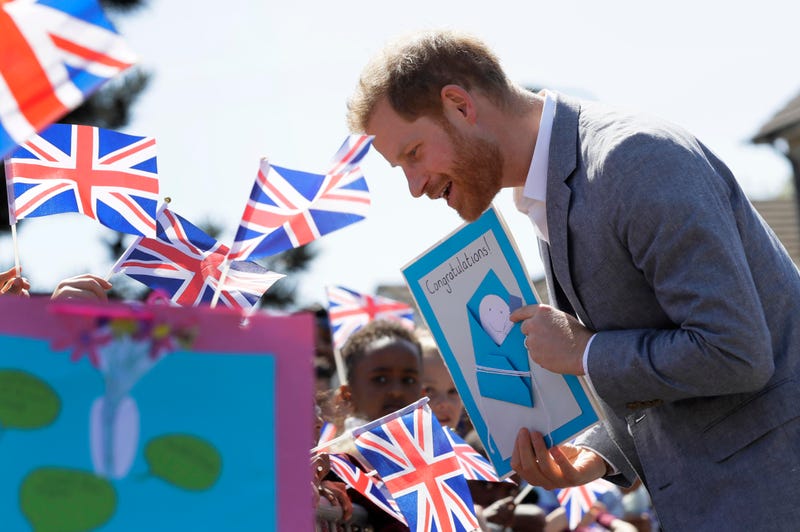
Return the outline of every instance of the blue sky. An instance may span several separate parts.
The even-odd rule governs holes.
[[[225,228],[223,240],[232,238],[262,155],[281,166],[320,171],[345,137],[345,103],[365,62],[389,39],[414,30],[443,27],[463,29],[482,37],[496,50],[511,78],[523,84],[545,87],[664,117],[689,129],[727,162],[752,198],[768,198],[783,190],[791,172],[783,157],[772,148],[752,146],[747,139],[800,89],[795,36],[800,7],[789,1],[736,2],[679,0],[666,3],[623,1],[438,2],[410,0],[401,3],[308,1],[279,3],[262,0],[229,0],[223,3],[149,0],[150,7],[113,19],[154,79],[135,107],[133,119],[125,132],[157,137],[162,194],[173,198],[172,209],[196,223],[211,220]],[[374,202],[367,220],[320,239],[312,272],[297,278],[303,302],[324,301],[324,286],[335,284],[372,293],[378,284],[402,284],[401,267],[461,223],[443,202],[410,198],[401,171],[389,167],[374,150],[363,164]],[[21,263],[35,290],[51,290],[61,278],[89,271],[106,276],[112,261],[99,241],[110,234],[102,227],[76,215],[31,219],[18,233]],[[529,221],[515,210],[508,193],[497,199],[532,275],[542,272]],[[10,238],[0,239],[0,266],[14,264]]]

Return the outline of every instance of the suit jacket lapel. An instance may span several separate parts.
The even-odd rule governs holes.
[[[572,192],[566,181],[576,169],[577,159],[578,116],[580,108],[579,103],[556,94],[556,107],[550,145],[546,203],[549,244],[549,255],[553,270],[555,283],[553,292],[557,294],[559,286],[573,309],[562,309],[567,311],[572,310],[587,327],[593,327],[573,287],[569,264],[568,222],[570,198]]]
[[[550,253],[550,248],[547,242],[539,240],[540,257],[542,258],[550,305],[574,315],[575,312],[565,294],[554,275],[553,270],[553,265]]]

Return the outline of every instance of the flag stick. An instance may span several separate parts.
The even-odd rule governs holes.
[[[242,327],[248,327],[250,318],[256,313],[258,309],[260,309],[262,299],[260,297],[253,305],[253,306],[248,309],[244,312],[243,317],[241,324]]]
[[[116,273],[118,269],[121,265],[130,255],[136,246],[141,242],[144,237],[142,236],[138,236],[120,257],[112,266],[110,270],[106,276],[104,277],[107,282],[115,272]]]
[[[347,384],[347,378],[346,374],[344,361],[339,347],[335,347],[333,351],[334,355],[334,360],[339,381],[339,385]]]
[[[339,436],[333,439],[318,445],[310,450],[310,454],[314,455],[320,452],[333,447],[338,444],[351,438],[352,438],[352,431],[348,430]]]
[[[528,484],[524,487],[523,487],[513,500],[515,506],[521,504],[522,502],[534,488],[534,485]]]
[[[9,221],[12,222],[11,225],[12,240],[14,252],[15,268],[15,273],[16,277],[21,277],[21,268],[19,258],[18,246],[16,230],[16,222],[17,222],[14,191],[11,178],[7,177],[5,183],[7,191]],[[13,175],[11,163],[11,158],[4,159],[4,167],[6,176],[10,176]]]
[[[18,245],[16,229],[16,222],[11,225],[12,240],[13,244],[16,275],[16,277],[21,277],[21,267],[19,257]]]
[[[215,308],[219,298],[230,267],[231,262],[226,258],[224,262],[224,266],[216,289],[213,297],[210,303],[210,308]]]

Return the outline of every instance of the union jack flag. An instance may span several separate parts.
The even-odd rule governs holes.
[[[451,444],[455,454],[467,480],[474,480],[494,482],[502,482],[494,468],[489,461],[480,454],[457,434],[449,428],[443,428],[444,431]]]
[[[267,160],[263,159],[231,248],[229,259],[257,258],[271,255],[306,244],[324,235],[361,220],[365,217],[370,204],[369,191],[361,169],[357,164],[370,148],[372,136],[350,136],[340,149],[326,174],[317,174],[270,165]]]
[[[95,219],[104,225],[120,232],[150,236],[154,236],[159,186],[156,159],[156,140],[151,137],[134,136],[84,125],[54,124],[19,147],[5,162],[9,204],[9,217],[12,224],[18,219],[68,212],[78,212]]]
[[[473,531],[479,528],[469,490],[460,465],[449,441],[427,404],[427,398],[423,398],[412,405],[356,429],[352,432],[357,449],[376,470],[399,506],[411,530],[447,532],[461,530]]]
[[[357,166],[363,158],[368,152],[371,145],[372,137],[361,135],[350,135],[345,140],[339,149],[333,157],[331,163],[331,167],[328,171],[328,174],[338,174],[349,170]]]
[[[18,145],[77,106],[106,81],[132,65],[136,58],[105,16],[96,0],[40,0],[0,1],[0,77],[0,154],[3,158]]]
[[[161,289],[170,295],[172,301],[182,306],[196,306],[202,303],[210,303],[218,286],[228,248],[211,237],[185,219],[165,208],[158,216],[156,238],[141,237],[135,241],[112,269],[114,273],[121,272],[139,281],[153,289]],[[250,309],[268,288],[284,275],[271,272],[255,263],[243,261],[231,262],[219,300],[228,307]]]
[[[320,434],[317,445],[321,445],[332,441],[335,437],[337,430],[336,426],[332,422],[325,421],[322,426],[320,430]]]
[[[385,487],[379,478],[373,478],[352,462],[345,454],[329,454],[329,461],[331,470],[344,482],[350,487],[363,495],[384,511],[405,525],[406,521],[397,504],[391,496],[383,491]]]
[[[410,329],[414,329],[413,309],[407,304],[384,297],[367,295],[339,286],[332,286],[326,288],[329,307],[329,319],[332,331],[332,339],[335,347],[341,347],[350,335],[371,321],[378,319],[398,321]]]
[[[568,519],[570,530],[577,528],[584,516],[598,499],[598,496],[608,492],[611,488],[611,483],[602,479],[598,479],[581,486],[564,488],[556,491],[556,495],[560,505],[564,508]]]

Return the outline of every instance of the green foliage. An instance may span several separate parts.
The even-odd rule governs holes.
[[[105,8],[113,11],[117,11],[121,12],[126,11],[131,11],[146,5],[147,2],[140,0],[100,0],[100,4]]]
[[[134,102],[145,89],[149,83],[151,75],[138,67],[132,67],[120,76],[108,82],[81,105],[60,119],[59,122],[64,123],[89,125],[113,130],[123,128],[130,120],[130,109]]]

